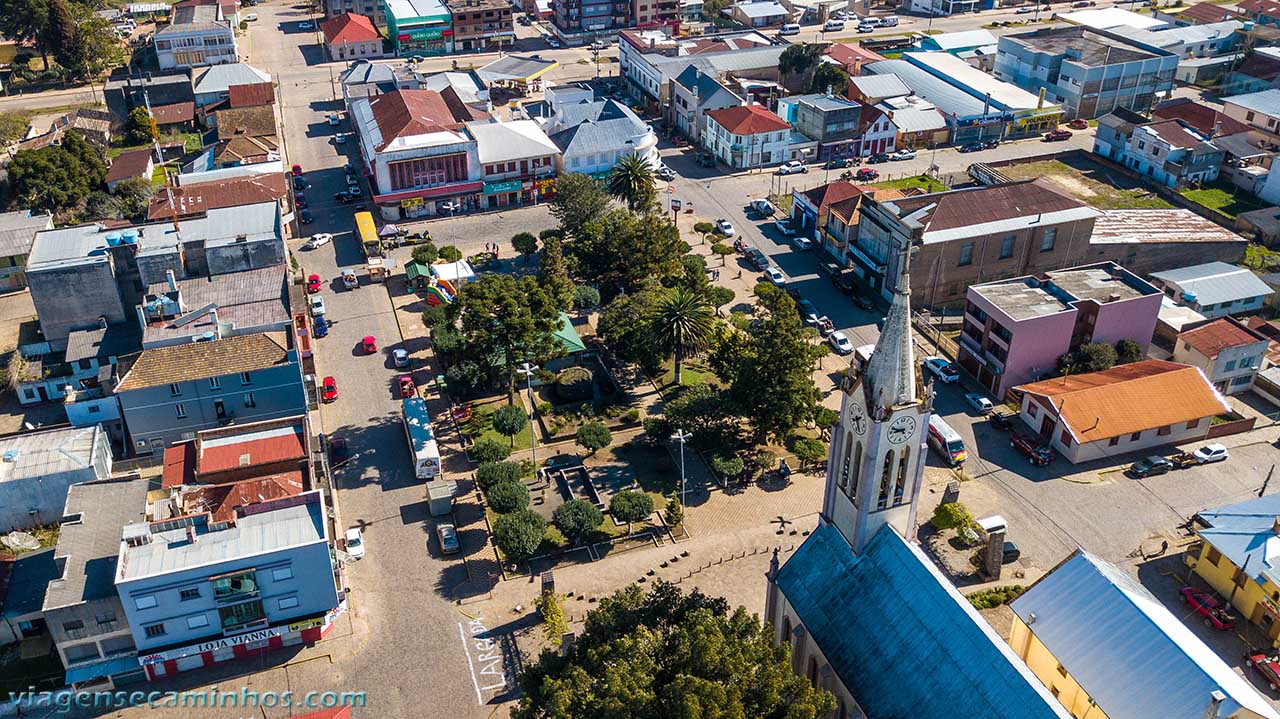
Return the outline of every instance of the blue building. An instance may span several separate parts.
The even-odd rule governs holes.
[[[286,333],[268,332],[147,349],[120,362],[119,380],[114,389],[135,456],[151,456],[177,441],[194,438],[197,431],[228,425],[306,414],[307,402],[298,351]]]
[[[232,521],[215,522],[208,512],[160,522],[127,524],[124,530],[115,584],[137,647],[139,659],[151,679],[284,647],[318,641],[345,609],[345,600],[340,598],[322,493],[318,490],[240,508]]]

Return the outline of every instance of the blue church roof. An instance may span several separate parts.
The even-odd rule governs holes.
[[[862,555],[857,557],[833,525],[821,525],[782,567],[776,580],[780,589],[841,680],[870,719],[954,719],[958,714],[989,719],[1067,719],[1068,714],[960,593],[920,550],[887,526],[877,532]]]

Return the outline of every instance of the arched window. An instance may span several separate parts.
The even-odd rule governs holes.
[[[784,615],[781,627],[781,641],[789,645],[790,645],[791,641],[792,625],[789,616]]]
[[[860,476],[860,471],[863,459],[863,446],[860,441],[854,448],[853,464],[850,476],[850,482],[848,492],[850,499],[856,506],[858,497],[857,495],[858,483]]]
[[[908,478],[908,466],[910,462],[911,447],[904,447],[898,463],[898,472],[897,481],[894,492],[893,506],[898,506],[904,502],[904,493]]]
[[[818,671],[818,667],[816,659],[816,656],[811,655],[809,658],[808,667],[808,677],[811,683],[817,688]]]
[[[836,715],[837,719],[848,719],[848,709],[843,700],[839,698],[838,703],[837,711]]]
[[[883,462],[877,504],[877,509],[883,509],[887,507],[893,473],[894,452],[891,450],[885,454]]]
[[[847,490],[850,474],[850,465],[852,457],[851,453],[853,438],[853,433],[846,432],[844,448],[842,455],[843,462],[838,485],[840,489]]]

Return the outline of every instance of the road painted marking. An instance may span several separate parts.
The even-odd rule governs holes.
[[[476,678],[474,666],[472,662],[469,649],[467,645],[467,639],[461,621],[458,625],[460,635],[464,648],[464,652],[466,655],[470,673],[476,693],[477,701],[478,705],[483,706],[483,700],[477,678]]]

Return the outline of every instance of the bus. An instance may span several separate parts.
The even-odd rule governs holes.
[[[403,420],[414,464],[414,474],[419,479],[431,480],[441,473],[441,460],[426,404],[422,397],[406,397],[402,402]]]
[[[381,246],[374,220],[371,213],[367,211],[363,211],[355,213],[355,233],[360,242],[366,258],[378,256],[382,256]]]
[[[952,428],[937,414],[932,414],[928,424],[928,444],[936,450],[950,466],[955,467],[963,463],[967,455],[966,449],[962,439],[956,431]]]

